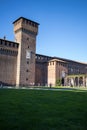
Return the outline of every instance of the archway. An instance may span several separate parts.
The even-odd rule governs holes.
[[[75,86],[78,86],[78,77],[75,77]]]
[[[83,77],[79,77],[79,86],[83,86]]]

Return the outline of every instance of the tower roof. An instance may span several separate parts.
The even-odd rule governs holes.
[[[14,21],[13,24],[19,20],[21,19],[25,19],[26,20],[34,23],[38,25],[40,24],[29,19],[22,17],[20,17]]]

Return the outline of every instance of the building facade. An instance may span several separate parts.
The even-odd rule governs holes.
[[[48,86],[50,85],[55,86],[56,84],[57,79],[62,79],[63,83],[63,85],[65,85],[65,81],[64,81],[66,76],[70,75],[85,74],[86,76],[87,72],[87,64],[62,58],[56,57],[52,57],[39,54],[36,54],[36,37],[38,33],[38,29],[39,25],[38,23],[28,19],[21,17],[19,18],[13,22],[14,28],[15,42],[4,39],[0,39],[0,84],[12,85],[16,85],[17,87],[22,86],[34,86],[32,85]]]

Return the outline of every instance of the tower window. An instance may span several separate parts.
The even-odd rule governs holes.
[[[29,61],[27,61],[27,64],[29,64]]]
[[[7,42],[5,42],[5,45],[7,45]]]
[[[1,45],[2,43],[2,39],[0,43]]]
[[[11,46],[11,43],[9,43],[9,46]]]
[[[28,20],[26,20],[26,24],[28,24]]]
[[[27,37],[28,42],[29,41],[29,37]]]
[[[13,43],[13,47],[15,47],[15,43]]]
[[[29,72],[28,68],[26,71],[27,72]]]
[[[28,78],[26,78],[26,81],[28,81]]]
[[[17,43],[17,49],[19,45]]]

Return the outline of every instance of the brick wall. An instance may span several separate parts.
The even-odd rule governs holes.
[[[16,63],[17,59],[17,57],[12,56],[0,55],[0,81],[7,84],[15,85],[16,83],[16,68],[17,66],[16,65],[17,61]]]
[[[43,86],[47,85],[47,77],[48,79],[47,74],[47,63],[36,62],[35,69],[35,83],[37,86],[41,86],[39,85]]]

